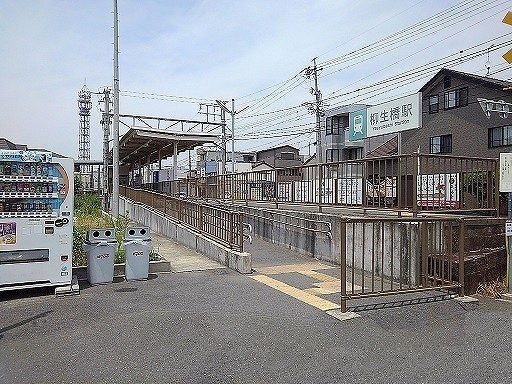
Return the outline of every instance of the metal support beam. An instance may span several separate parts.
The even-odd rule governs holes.
[[[147,170],[146,182],[149,183],[153,182],[152,181],[151,172],[151,161],[150,156],[147,156],[146,168]]]
[[[236,100],[232,99],[231,118],[231,146],[232,160],[231,158],[232,168],[232,173],[235,173],[235,136],[234,132],[235,122],[235,113],[236,115],[235,108],[235,101]]]
[[[177,141],[174,141],[173,160],[173,180],[177,180],[177,159],[178,145]]]

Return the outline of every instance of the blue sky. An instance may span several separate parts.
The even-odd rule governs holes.
[[[343,1],[138,1],[119,0],[120,16],[120,88],[124,90],[215,99],[235,99],[241,108],[266,92],[241,98],[260,89],[286,80],[311,63],[312,57],[319,56],[319,62],[339,56],[393,33],[459,2],[445,0]],[[78,1],[0,0],[0,53],[0,94],[1,136],[34,147],[44,147],[73,157],[77,155],[78,126],[77,95],[86,77],[88,87],[94,91],[112,82],[112,1]],[[447,24],[444,29],[390,52],[320,78],[320,86],[325,96],[367,76],[353,87],[371,83],[511,31],[501,20],[512,2],[487,0],[487,5],[461,23]],[[124,97],[120,101],[122,113],[201,119],[196,104]],[[297,105],[311,99],[310,81],[306,81],[259,112],[263,112]],[[91,119],[92,158],[101,158],[101,139],[100,118],[95,101]],[[274,145],[288,139],[249,140],[237,142],[237,148],[244,149]],[[457,69],[483,74],[487,58],[481,57]],[[286,143],[301,146],[303,153],[313,135],[301,135]],[[380,97],[417,91],[423,80]],[[503,65],[502,51],[491,54],[491,65]],[[297,123],[313,121],[313,117],[298,117],[304,113],[296,110],[289,115],[297,117]],[[240,119],[243,134],[254,132],[247,124],[252,119]],[[496,77],[509,78],[510,72],[503,71]],[[479,0],[467,1],[467,7],[478,5]],[[258,111],[258,105],[253,105],[248,114]],[[266,127],[260,125],[258,129],[264,132]],[[364,99],[364,91],[358,97]]]

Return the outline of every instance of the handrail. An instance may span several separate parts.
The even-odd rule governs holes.
[[[309,228],[307,227],[285,222],[281,220],[277,220],[273,219],[272,223],[276,222],[283,225],[288,226],[307,231],[318,233],[322,233],[326,235],[331,241],[333,240],[332,233],[331,224],[327,222],[320,222],[325,224],[329,224],[329,228],[328,230],[324,230],[315,228]],[[268,220],[269,218],[246,212],[246,215],[257,218],[261,219]],[[286,216],[288,217],[299,220],[306,220],[299,217],[291,216]],[[309,219],[308,219],[308,221],[314,221]]]
[[[179,199],[152,191],[145,190],[126,187],[121,187],[120,190],[122,195],[127,199],[132,201],[137,205],[150,210],[158,216],[167,220],[172,220],[197,230],[204,235],[213,239],[233,249],[243,251],[243,241],[244,237],[243,228],[243,212],[228,210],[187,200]],[[167,205],[170,201],[171,205]]]

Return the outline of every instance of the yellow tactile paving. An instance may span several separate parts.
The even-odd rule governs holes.
[[[267,267],[261,267],[256,269],[257,272],[266,275],[271,275],[276,274],[296,272],[300,273],[304,271],[310,271],[324,269],[331,269],[336,267],[332,266],[318,262],[308,262],[308,263],[281,265]]]
[[[326,311],[340,308],[340,305],[336,304],[332,302],[318,297],[305,291],[299,289],[274,279],[268,276],[262,275],[257,275],[249,277],[277,290],[323,311]]]

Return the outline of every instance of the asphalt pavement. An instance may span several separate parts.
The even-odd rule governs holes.
[[[227,269],[194,272],[161,274],[148,281],[126,282],[83,288],[80,296],[57,298],[41,290],[27,294],[1,294],[0,303],[0,383],[325,383],[512,383],[512,355],[511,351],[512,304],[485,300],[477,304],[462,304],[452,301],[366,312],[360,318],[342,322],[311,306],[245,276]]]

